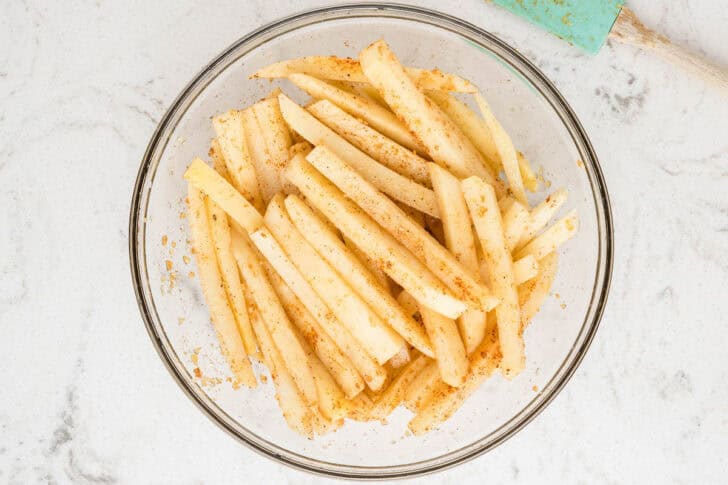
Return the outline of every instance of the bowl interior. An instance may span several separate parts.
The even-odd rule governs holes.
[[[254,447],[287,462],[313,470],[353,476],[388,476],[430,470],[459,461],[498,443],[530,419],[554,394],[573,370],[592,336],[606,292],[609,233],[608,207],[595,158],[567,108],[532,66],[493,38],[433,14],[411,10],[365,7],[328,10],[284,22],[237,44],[205,70],[171,109],[152,143],[140,175],[132,226],[132,256],[142,310],[161,354],[184,388],[218,423]],[[427,68],[435,67],[460,74],[479,86],[513,139],[548,182],[532,199],[539,202],[548,192],[564,186],[569,192],[568,208],[577,208],[582,223],[578,234],[560,253],[559,272],[550,296],[525,334],[528,368],[512,382],[497,375],[486,382],[455,416],[438,430],[422,437],[411,436],[405,429],[410,413],[400,408],[385,425],[350,422],[336,433],[309,441],[290,431],[279,413],[270,381],[253,391],[232,388],[203,302],[189,245],[184,202],[186,187],[181,175],[194,156],[205,156],[214,133],[210,121],[211,115],[255,102],[278,85],[300,102],[306,98],[289,83],[247,79],[257,68],[282,59],[322,53],[355,57],[362,48],[380,37],[386,40],[406,65]]]

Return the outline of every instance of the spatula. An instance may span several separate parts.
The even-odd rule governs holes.
[[[674,44],[666,37],[646,27],[628,7],[624,6],[624,0],[493,0],[493,2],[530,21],[563,39],[593,54],[597,53],[607,39],[612,39],[651,51],[673,64],[679,66],[689,72],[721,87],[728,92],[728,72],[700,56],[690,52]]]

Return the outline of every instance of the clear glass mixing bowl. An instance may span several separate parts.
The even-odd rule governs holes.
[[[310,11],[272,23],[242,38],[210,62],[182,91],[158,125],[140,166],[131,204],[129,242],[133,282],[142,316],[158,353],[186,395],[213,421],[243,443],[272,459],[312,472],[348,478],[394,478],[430,472],[457,464],[486,452],[513,435],[540,412],[563,387],[583,357],[595,333],[606,301],[612,266],[612,225],[607,192],[597,159],[585,133],[566,101],[535,66],[498,38],[461,20],[431,11],[405,6],[364,4],[333,7]],[[568,206],[577,208],[581,219],[580,233],[561,250],[559,273],[550,296],[525,335],[528,362],[526,370],[511,383],[496,374],[440,429],[418,438],[405,431],[409,413],[399,408],[386,424],[349,422],[338,432],[310,441],[290,431],[279,413],[270,383],[255,390],[235,389],[224,379],[228,372],[219,352],[196,278],[189,276],[195,270],[186,239],[184,170],[194,155],[206,155],[213,133],[209,117],[226,109],[247,105],[266,95],[277,82],[247,80],[250,73],[276,60],[318,54],[353,56],[379,37],[386,40],[405,64],[418,67],[434,67],[460,74],[480,87],[517,145],[553,185],[533,197],[535,202],[557,187],[565,187],[570,193]],[[283,81],[282,87],[289,92],[295,91]]]

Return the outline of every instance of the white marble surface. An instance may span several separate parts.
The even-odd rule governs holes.
[[[3,389],[0,393],[0,483],[315,483],[320,479],[281,466],[246,449],[219,430],[184,397],[162,365],[143,328],[131,288],[127,254],[127,217],[132,185],[142,153],[158,119],[179,90],[206,61],[237,38],[265,22],[323,2],[247,1],[28,2],[3,2],[0,29],[0,353],[3,359]],[[725,483],[728,472],[728,190],[728,99],[646,54],[622,45],[607,45],[597,57],[589,57],[489,4],[476,0],[418,3],[460,16],[509,41],[540,66],[567,98],[585,126],[600,157],[611,194],[616,225],[616,261],[610,303],[590,353],[565,390],[534,423],[494,452],[447,472],[420,480],[427,483]],[[719,0],[635,1],[629,2],[646,23],[728,65],[727,10]]]

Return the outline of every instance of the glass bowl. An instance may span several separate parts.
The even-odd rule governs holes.
[[[347,478],[370,479],[410,476],[439,470],[468,460],[498,446],[535,417],[560,391],[581,361],[596,331],[606,301],[612,268],[612,225],[607,192],[598,161],[585,132],[565,100],[535,66],[498,38],[457,18],[410,6],[365,4],[340,6],[309,11],[272,23],[240,39],[210,62],[182,91],[158,125],[142,161],[133,195],[130,217],[129,246],[133,282],[142,317],[160,357],[185,393],[210,419],[247,446],[277,461],[311,472]],[[289,430],[279,412],[270,382],[254,390],[232,388],[212,330],[190,258],[184,203],[186,187],[182,174],[194,155],[205,156],[212,138],[211,116],[231,108],[247,105],[266,95],[278,82],[248,80],[248,75],[264,65],[283,59],[316,54],[355,56],[366,44],[383,37],[406,65],[455,72],[479,85],[516,144],[553,185],[532,196],[535,202],[557,187],[569,189],[568,208],[577,208],[581,219],[579,234],[560,251],[559,271],[550,296],[526,332],[527,369],[511,382],[497,375],[487,381],[442,428],[417,438],[407,433],[408,412],[400,407],[385,424],[349,422],[337,432],[310,441]],[[286,92],[296,93],[289,84],[279,82]]]

